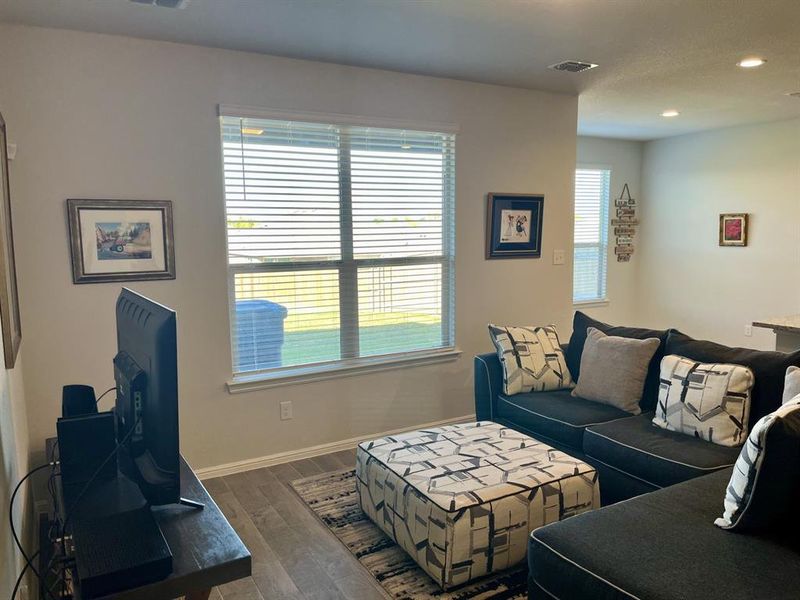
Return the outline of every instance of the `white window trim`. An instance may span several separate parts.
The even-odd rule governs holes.
[[[606,293],[605,297],[578,301],[573,300],[573,308],[580,308],[604,307],[610,305],[611,301],[608,295],[609,271],[612,255],[612,245],[610,241],[610,222],[612,210],[612,199],[611,192],[614,170],[611,164],[605,163],[589,163],[583,162],[576,164],[575,170],[605,170],[609,171],[609,190],[607,211],[606,234],[606,275],[605,289]],[[573,240],[573,268],[574,266],[574,242]],[[574,202],[575,191],[573,188],[573,204]]]
[[[235,394],[301,383],[320,381],[376,372],[448,362],[458,360],[463,352],[456,346],[399,353],[381,356],[363,357],[340,360],[329,363],[298,365],[236,375],[225,384],[229,394]],[[286,110],[219,103],[218,108],[218,117],[251,118],[312,122],[355,127],[391,128],[433,132],[456,135],[460,127],[453,123],[408,120],[348,114]],[[399,264],[416,264],[417,258],[396,259]],[[234,292],[229,284],[229,297]],[[451,317],[455,327],[455,312]],[[228,277],[232,269],[228,266]],[[443,265],[446,258],[442,258]],[[225,193],[223,185],[223,198]]]
[[[411,352],[375,357],[367,357],[314,365],[303,365],[292,367],[280,367],[270,371],[262,371],[234,377],[226,384],[229,394],[235,394],[296,384],[314,382],[397,369],[425,366],[458,360],[463,352],[457,347]]]
[[[426,121],[418,121],[339,113],[330,113],[306,111],[298,111],[226,104],[218,104],[218,116],[223,117],[246,118],[293,121],[311,122],[345,126],[354,126],[412,130],[416,131],[455,134],[459,133],[459,126],[453,123]]]

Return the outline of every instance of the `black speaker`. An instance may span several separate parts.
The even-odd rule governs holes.
[[[75,384],[63,386],[62,397],[62,417],[71,417],[97,413],[97,402],[93,386]]]

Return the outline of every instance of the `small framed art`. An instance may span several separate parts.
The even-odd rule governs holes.
[[[68,199],[67,210],[73,277],[73,283],[92,283],[145,280],[175,279],[175,273],[172,206],[170,201],[102,200]]]
[[[747,246],[748,213],[731,213],[729,214],[721,214],[719,220],[719,246]]]
[[[511,194],[489,193],[487,202],[486,259],[507,258],[539,258],[541,254],[541,244],[544,196],[532,194]]]

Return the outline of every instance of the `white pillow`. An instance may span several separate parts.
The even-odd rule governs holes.
[[[725,497],[723,516],[713,522],[722,529],[738,529],[755,532],[766,530],[775,526],[784,527],[796,517],[796,475],[800,466],[800,394],[786,402],[775,411],[761,418],[754,426],[735,464]]]
[[[747,438],[752,388],[755,380],[753,372],[747,367],[730,364],[703,364],[677,355],[669,355],[662,359],[661,366],[659,396],[653,423],[661,428],[690,435],[720,445],[733,447],[742,445]]]
[[[533,391],[548,391],[571,388],[573,384],[559,340],[555,326],[535,327],[506,327],[489,324],[489,331],[504,370],[504,392],[508,395]]]
[[[800,393],[800,368],[793,366],[789,366],[786,371],[785,376],[784,390],[782,397],[782,404],[785,404],[791,400]]]

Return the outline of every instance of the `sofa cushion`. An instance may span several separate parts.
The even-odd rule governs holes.
[[[800,499],[800,481],[797,475],[800,471],[800,397],[796,397],[757,422],[749,436],[737,460],[724,500],[724,514],[714,522],[722,528],[758,532],[774,528],[783,528],[796,521],[797,506]]]
[[[665,487],[733,465],[738,457],[740,449],[713,444],[687,435],[661,429],[652,424],[653,413],[647,413],[628,419],[592,426],[585,432],[583,450],[589,460],[595,460],[658,487]]]
[[[730,347],[712,342],[694,339],[677,331],[671,331],[666,343],[666,354],[674,354],[707,363],[728,363],[741,365],[751,368],[755,377],[749,421],[750,428],[762,417],[781,406],[786,371],[789,366],[800,366],[800,351],[789,354],[775,351],[765,351],[742,348]]]
[[[607,335],[595,328],[589,328],[582,356],[582,377],[576,388],[571,392],[573,396],[614,406],[636,416],[641,413],[640,404],[650,361],[661,343],[656,337],[643,340]]]
[[[571,396],[568,390],[563,391],[526,393],[509,396],[500,393],[497,404],[497,415],[501,418],[519,425],[544,441],[550,441],[580,451],[582,447],[584,429],[588,426],[631,416],[630,414],[614,407]]]
[[[664,350],[669,330],[657,330],[641,328],[614,326],[593,319],[581,311],[576,311],[573,320],[573,330],[565,353],[567,365],[574,381],[579,381],[581,359],[586,339],[588,327],[593,327],[607,335],[639,339],[658,338],[661,342],[650,363],[640,406],[642,411],[652,410],[656,404],[658,396],[660,361],[664,354]]]
[[[740,447],[746,441],[748,430],[748,420],[754,376],[750,368],[739,365],[714,363],[706,364],[675,355],[669,355],[662,358],[660,392],[653,422],[657,427],[696,437],[719,445]]]
[[[547,391],[571,388],[573,384],[559,340],[555,326],[535,327],[514,327],[489,324],[488,328],[503,368],[503,392],[509,395],[534,391]]]
[[[713,517],[717,515],[731,469],[719,472],[535,530],[531,535],[528,555],[531,598],[557,598],[564,600],[591,598],[595,600],[625,599],[670,600],[677,598],[724,598],[728,600],[750,600],[754,598],[795,598],[800,588],[800,554],[790,545],[773,537],[732,534],[712,525]]]

